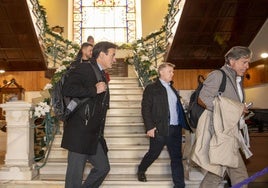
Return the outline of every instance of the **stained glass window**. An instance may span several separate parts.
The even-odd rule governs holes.
[[[133,42],[136,38],[136,15],[135,0],[73,0],[73,38],[75,42],[80,44],[86,41],[88,36],[91,35],[95,38],[95,41],[109,41],[118,43]]]

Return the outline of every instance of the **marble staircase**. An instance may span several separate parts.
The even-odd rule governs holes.
[[[163,188],[170,188],[173,186],[171,178],[170,164],[169,156],[165,147],[160,156],[147,171],[147,176],[148,182],[145,183],[137,181],[136,177],[137,167],[140,161],[148,149],[149,141],[145,134],[142,116],[141,115],[141,102],[143,90],[139,85],[137,78],[117,77],[113,77],[110,82],[111,103],[107,116],[105,132],[105,136],[109,149],[108,153],[111,167],[110,173],[109,174],[101,187],[104,188],[125,188],[129,187],[142,188],[150,188],[154,187]],[[40,188],[45,184],[46,188],[59,187],[64,187],[64,181],[67,164],[67,151],[61,148],[60,146],[62,135],[56,135],[46,166],[40,169],[40,173],[36,180],[22,182],[30,188],[35,186]],[[193,180],[186,179],[186,188],[199,188],[200,178]],[[91,165],[87,163],[84,174],[85,176],[90,172]]]

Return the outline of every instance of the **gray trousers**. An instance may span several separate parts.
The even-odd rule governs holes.
[[[97,151],[95,155],[89,155],[77,153],[69,151],[68,154],[68,163],[66,175],[65,180],[65,188],[97,188],[101,185],[108,173],[110,169],[109,161],[107,156],[104,152],[101,144],[99,142],[97,149]],[[89,174],[83,184],[82,182],[85,165],[87,161],[93,166]]]
[[[232,186],[238,183],[239,183],[245,179],[248,178],[248,175],[246,167],[244,162],[240,153],[239,154],[239,161],[238,168],[227,168],[227,174],[228,174],[231,181]],[[208,172],[201,183],[200,188],[218,188],[219,186],[222,182],[223,178],[210,172]],[[245,185],[244,184],[243,188],[247,188],[249,186]]]

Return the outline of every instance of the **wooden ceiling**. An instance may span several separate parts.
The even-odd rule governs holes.
[[[186,2],[173,40],[166,55],[166,61],[176,64],[177,69],[202,69],[219,68],[224,64],[224,55],[231,47],[236,45],[249,46],[252,41],[268,17],[268,0],[186,0]]]
[[[47,70],[47,65],[43,51],[37,37],[27,4],[26,0],[0,0],[0,69],[3,69],[7,71],[28,71]]]

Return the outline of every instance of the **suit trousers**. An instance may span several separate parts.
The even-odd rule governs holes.
[[[97,151],[95,155],[91,155],[83,154],[78,153],[69,151],[68,154],[68,163],[66,175],[65,180],[65,188],[97,188],[101,185],[108,173],[110,169],[109,161],[107,156],[103,149],[102,144],[98,143]],[[83,178],[84,170],[86,162],[90,162],[93,167],[90,172],[83,184],[82,182]]]
[[[149,151],[146,153],[139,166],[138,169],[139,172],[145,172],[150,165],[158,158],[164,146],[166,145],[170,156],[171,161],[170,166],[171,164],[172,177],[174,184],[174,188],[183,188],[185,187],[184,176],[184,171],[182,161],[182,153],[181,149],[182,143],[182,130],[181,126],[170,126],[169,129],[169,136],[163,136],[155,135],[155,137],[154,138],[150,138],[150,142]]]
[[[246,167],[242,157],[240,153],[239,154],[239,161],[238,168],[232,168],[228,167],[227,169],[227,173],[231,181],[232,186],[242,181],[247,178],[248,178],[248,175]],[[217,175],[210,172],[207,172],[202,182],[201,183],[200,188],[218,188],[219,186],[222,182],[223,178]],[[241,188],[246,188],[249,186],[245,185]]]

